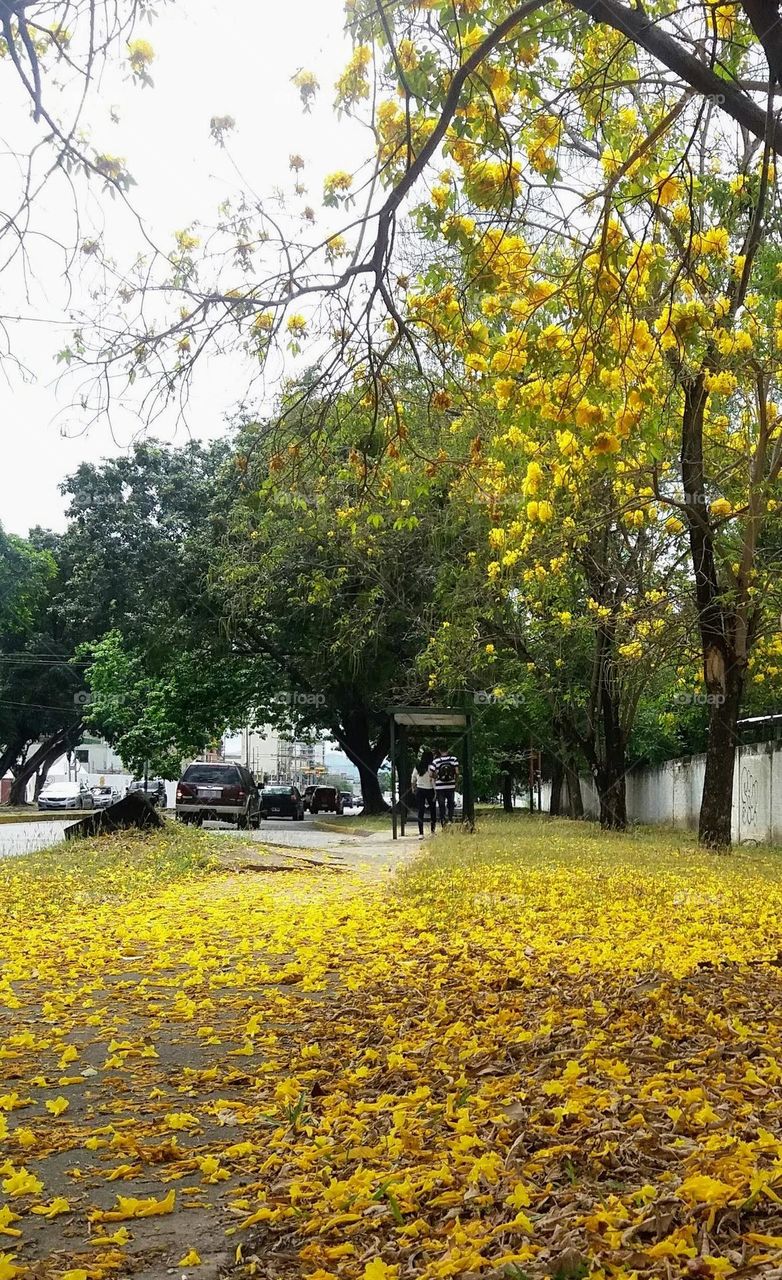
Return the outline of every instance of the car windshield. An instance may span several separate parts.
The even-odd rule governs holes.
[[[218,786],[231,785],[238,783],[240,779],[238,771],[235,766],[226,766],[213,764],[191,765],[184,773],[182,781],[196,785],[211,784]]]
[[[107,786],[96,786],[92,788],[93,794],[102,795],[110,795],[112,792],[112,788]]]
[[[54,798],[64,798],[80,795],[80,787],[76,784],[57,784],[55,783],[45,788],[41,795]]]

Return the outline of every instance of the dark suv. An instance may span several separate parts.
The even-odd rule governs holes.
[[[207,820],[223,820],[235,823],[240,830],[260,826],[260,794],[252,774],[242,764],[217,762],[193,762],[185,771],[177,786],[176,797],[176,816],[182,822],[200,824]]]
[[[340,816],[343,808],[340,791],[335,787],[315,785],[306,787],[304,795],[305,806],[314,816],[319,812],[333,812]]]

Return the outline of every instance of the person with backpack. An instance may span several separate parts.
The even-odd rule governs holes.
[[[428,807],[430,815],[431,833],[435,833],[436,823],[436,810],[433,763],[433,753],[425,747],[412,773],[411,782],[412,788],[417,800],[417,810],[419,834],[419,839],[424,839],[424,818]]]
[[[453,821],[455,806],[455,793],[459,772],[459,762],[456,756],[449,752],[445,744],[439,744],[432,765],[435,778],[435,792],[442,827]]]

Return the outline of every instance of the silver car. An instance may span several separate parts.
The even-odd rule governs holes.
[[[103,785],[92,787],[91,791],[94,808],[99,809],[104,809],[117,802],[121,799],[121,794],[118,789],[110,786]]]
[[[71,782],[53,782],[45,787],[40,794],[38,800],[38,809],[46,811],[91,810],[95,807],[92,793],[87,783]]]

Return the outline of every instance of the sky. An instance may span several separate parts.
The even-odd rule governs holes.
[[[173,232],[197,220],[212,221],[218,202],[240,187],[234,168],[208,135],[211,116],[233,115],[238,127],[231,148],[244,176],[260,194],[291,186],[288,158],[298,152],[308,164],[302,176],[317,210],[324,173],[341,168],[353,169],[366,150],[365,134],[352,121],[338,121],[331,108],[335,80],[351,53],[339,0],[234,0],[226,22],[225,7],[212,0],[176,0],[160,7],[155,21],[136,32],[154,45],[153,88],[140,88],[115,71],[107,73],[88,116],[95,141],[112,154],[124,156],[137,184],[131,196],[156,241],[170,244]],[[0,368],[0,525],[22,536],[35,524],[62,530],[66,519],[58,484],[84,460],[94,461],[122,450],[147,429],[132,404],[117,410],[110,422],[88,424],[73,403],[74,384],[59,380],[55,356],[70,333],[68,302],[59,259],[39,248],[32,253],[33,278],[28,295],[17,272],[4,272],[1,312],[25,317],[11,332],[14,351],[27,368],[23,375],[6,360]],[[246,373],[234,359],[205,361],[197,378],[186,429],[172,415],[155,424],[154,434],[167,441],[183,439],[187,430],[203,439],[223,433],[231,410],[243,393]],[[136,252],[135,228],[114,206],[107,227],[118,260]],[[291,78],[301,68],[314,70],[322,87],[313,112],[306,116]],[[0,66],[2,102],[17,102],[19,137],[33,129],[6,59]],[[37,213],[43,231],[62,226],[61,191],[50,188]],[[87,204],[88,217],[105,218],[104,203]],[[8,137],[14,122],[4,108],[4,135]]]

